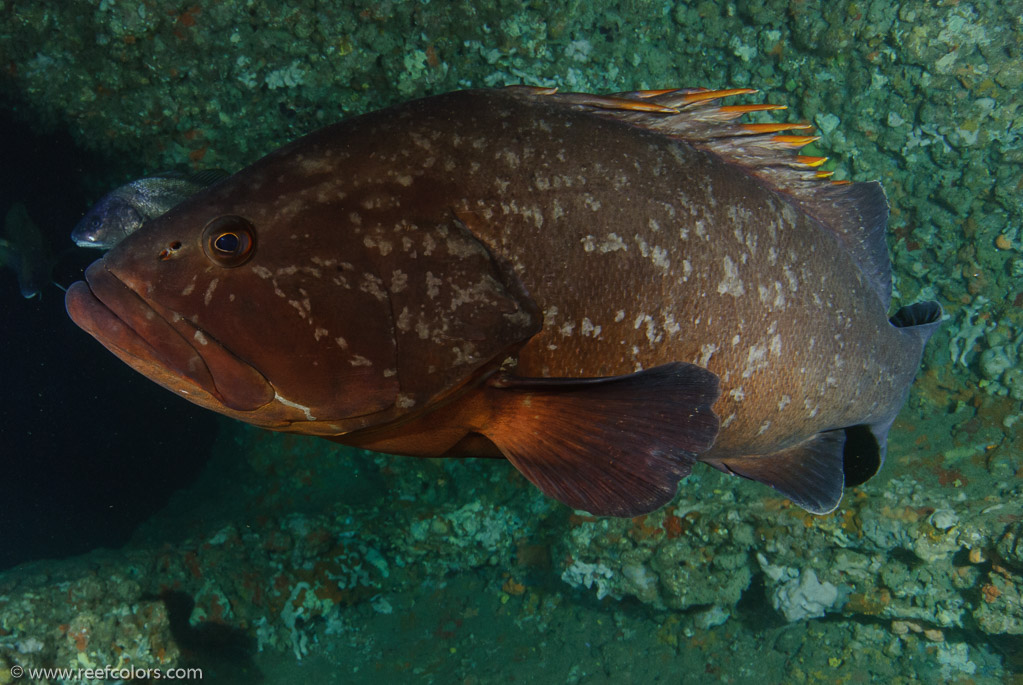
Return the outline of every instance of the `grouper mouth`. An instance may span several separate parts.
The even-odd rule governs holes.
[[[221,343],[186,319],[172,312],[162,312],[110,271],[101,258],[90,265],[85,272],[85,281],[74,282],[68,289],[65,300],[67,311],[73,321],[131,367],[162,386],[202,406],[226,413],[225,408],[239,412],[251,412],[271,402],[276,394],[274,388],[262,374],[226,349]]]

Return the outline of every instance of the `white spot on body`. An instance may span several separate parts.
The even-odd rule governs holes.
[[[403,308],[396,320],[396,325],[399,331],[404,332],[411,330],[411,314],[407,306]]]
[[[364,245],[369,248],[377,248],[382,256],[387,256],[392,250],[393,246],[390,241],[383,239],[374,239],[371,235],[366,235],[363,240]]]
[[[633,345],[630,351],[632,356],[634,360],[634,371],[638,372],[643,370],[643,366],[642,362],[638,359],[640,352],[639,346]],[[623,362],[627,360],[624,357]]]
[[[594,246],[602,253],[614,252],[619,250],[626,251],[628,249],[625,243],[620,236],[612,232],[607,235],[605,240]],[[587,238],[592,238],[592,236],[587,236]],[[585,250],[586,243],[584,243],[584,248]]]
[[[709,234],[708,234],[705,222],[702,219],[695,221],[694,226],[695,232],[697,236],[705,240],[709,240]]]
[[[652,251],[652,261],[654,265],[662,269],[666,274],[670,268],[670,259],[669,261],[667,250],[659,246],[653,246]]]
[[[383,280],[371,273],[364,273],[362,281],[359,286],[360,291],[365,292],[373,296],[379,301],[386,301],[387,295],[382,286]]]
[[[427,290],[427,294],[430,299],[434,299],[439,293],[439,286],[443,283],[442,279],[436,277],[428,270],[425,275]]]
[[[510,149],[503,149],[496,154],[495,157],[503,162],[511,169],[517,169],[520,164],[520,159],[517,153]]]
[[[699,366],[706,368],[709,361],[713,355],[718,349],[717,345],[713,343],[708,343],[701,346],[701,355],[698,361]]]
[[[675,336],[681,329],[681,325],[676,322],[672,314],[669,312],[663,315],[663,326],[665,331],[670,335]]]
[[[783,269],[783,273],[785,277],[788,282],[789,287],[792,292],[798,292],[798,282],[797,278],[795,274],[789,266],[785,266]]]
[[[754,373],[768,366],[768,362],[765,359],[767,352],[767,347],[763,345],[753,345],[748,350],[746,364],[742,374],[742,378],[748,378]]]
[[[422,240],[423,244],[423,254],[426,256],[431,256],[433,251],[436,247],[436,242],[432,236],[428,233],[423,236]]]
[[[659,268],[665,273],[669,272],[670,265],[667,250],[659,246],[650,246],[640,235],[635,235],[634,239],[639,249],[641,255],[645,258],[649,258],[653,264]]]
[[[209,284],[204,295],[204,303],[207,307],[210,304],[213,294],[218,284],[219,280],[220,279],[214,278]]]
[[[400,270],[393,270],[392,275],[390,289],[392,293],[400,293],[406,288],[409,276]]]
[[[636,319],[634,323],[634,328],[638,330],[644,323],[646,330],[645,334],[648,341],[652,346],[662,341],[663,336],[658,330],[657,322],[650,315],[644,314],[640,314]]]
[[[723,267],[724,275],[717,287],[718,294],[727,294],[736,297],[742,297],[745,293],[744,285],[739,276],[738,267],[730,257],[726,255],[723,259]]]
[[[199,344],[204,346],[208,344],[208,342],[205,336],[202,331],[196,330],[193,337]]]
[[[551,212],[551,219],[556,220],[563,218],[566,214],[565,209],[557,199],[554,199],[552,203],[550,208]]]

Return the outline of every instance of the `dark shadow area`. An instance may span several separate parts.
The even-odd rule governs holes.
[[[1014,674],[1023,674],[1023,636],[1018,635],[1000,634],[990,635],[990,643],[995,650],[1003,656],[1006,670]]]
[[[193,406],[138,375],[73,324],[64,311],[63,294],[55,284],[43,283],[41,298],[23,299],[13,269],[3,267],[0,271],[0,537],[0,570],[28,560],[79,554],[99,546],[116,547],[126,542],[137,525],[162,507],[172,492],[193,481],[205,461],[217,427],[216,415]],[[96,185],[95,178],[108,175],[110,167],[94,155],[78,150],[68,134],[38,135],[7,109],[0,111],[0,223],[16,203],[23,205],[49,251],[58,256],[53,277],[64,285],[81,277],[82,268],[98,257],[100,252],[73,247],[70,230],[88,207],[85,185]]]
[[[746,628],[752,632],[759,633],[783,628],[788,624],[783,616],[771,606],[771,601],[767,594],[763,572],[754,573],[749,586],[743,593],[735,608],[735,616],[742,624]],[[751,559],[750,563],[755,565],[756,561]]]
[[[258,683],[263,681],[262,675],[255,665],[252,658],[256,650],[256,641],[244,631],[224,623],[206,620],[193,625],[189,620],[195,605],[193,598],[184,592],[169,590],[161,593],[160,598],[166,606],[170,632],[182,654],[182,663],[185,668],[198,668],[202,670],[203,680],[223,684],[239,684]]]

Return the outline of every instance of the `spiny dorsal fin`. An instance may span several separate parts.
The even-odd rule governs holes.
[[[809,123],[735,123],[735,119],[747,113],[786,109],[783,105],[761,104],[720,106],[719,101],[726,97],[756,93],[755,89],[741,88],[717,90],[685,89],[635,91],[601,95],[581,93],[559,93],[553,88],[511,87],[519,92],[629,123],[635,126],[681,139],[751,173],[767,185],[791,197],[803,210],[836,236],[858,265],[885,308],[889,306],[891,295],[891,266],[884,237],[888,215],[888,205],[880,183],[821,182],[833,174],[818,169],[828,158],[800,155],[794,152],[820,137],[801,133],[813,129]]]

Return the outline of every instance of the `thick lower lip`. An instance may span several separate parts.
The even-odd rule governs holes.
[[[162,316],[139,295],[109,271],[101,258],[87,268],[86,282],[78,281],[69,287],[65,300],[67,310],[73,321],[126,363],[156,382],[201,404],[208,405],[218,404],[237,411],[252,411],[272,400],[275,394],[273,388],[263,376],[233,355],[190,323],[177,316],[173,323]]]

